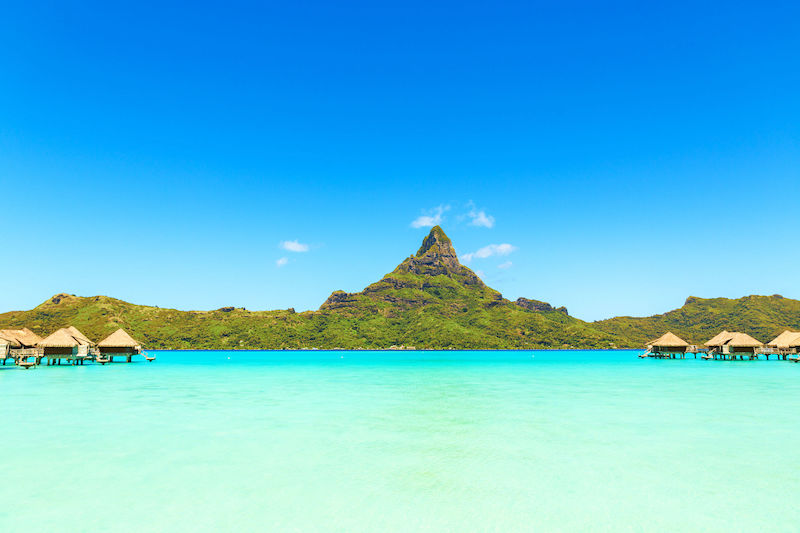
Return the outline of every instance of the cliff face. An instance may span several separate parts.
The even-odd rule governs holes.
[[[451,241],[439,226],[435,226],[425,238],[416,254],[406,259],[395,269],[395,273],[407,273],[425,276],[445,275],[466,285],[477,285],[484,286],[483,282],[471,270],[460,263]]]
[[[521,297],[516,300],[516,305],[532,311],[546,312],[553,311],[561,312],[567,315],[569,314],[567,308],[562,306],[562,307],[555,308],[548,303],[537,300],[533,300]]]

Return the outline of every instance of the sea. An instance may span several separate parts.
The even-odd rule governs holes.
[[[157,351],[155,363],[40,367],[29,370],[0,365],[0,395],[3,411],[0,433],[0,532],[78,532],[379,531],[484,532],[687,531],[800,531],[800,365],[782,361],[639,360],[635,351]]]

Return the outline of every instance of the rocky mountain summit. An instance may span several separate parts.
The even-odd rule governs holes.
[[[424,239],[421,246],[415,255],[406,259],[395,269],[395,273],[407,273],[428,276],[444,275],[457,280],[466,285],[476,285],[485,286],[481,279],[468,268],[462,265],[459,261],[455,250],[450,239],[439,226],[434,226]]]
[[[519,306],[532,311],[546,312],[555,311],[563,313],[567,315],[569,314],[567,308],[562,306],[562,307],[555,308],[547,302],[520,297],[514,302]]]
[[[434,226],[424,240],[416,254],[407,258],[390,273],[358,293],[347,293],[343,291],[334,291],[319,309],[322,311],[367,305],[371,302],[380,302],[398,307],[408,308],[422,306],[443,298],[457,298],[465,295],[464,291],[470,292],[479,297],[495,303],[505,301],[499,293],[486,286],[474,272],[459,262],[456,252],[450,239],[439,226]]]

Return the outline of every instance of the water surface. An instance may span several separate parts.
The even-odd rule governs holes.
[[[4,403],[0,473],[0,531],[713,531],[796,531],[800,522],[800,455],[800,365],[773,361],[638,360],[635,352],[318,352],[157,352],[158,362],[103,366],[18,368],[0,366],[0,390]]]

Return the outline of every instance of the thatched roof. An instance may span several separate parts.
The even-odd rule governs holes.
[[[41,337],[26,327],[20,330],[16,330],[19,332],[17,338],[23,345],[30,346],[35,346],[43,339]]]
[[[56,347],[60,348],[69,347],[75,347],[84,343],[75,338],[67,328],[62,328],[53,333],[41,341],[38,345],[40,347]]]
[[[668,332],[647,344],[650,346],[671,347],[685,347],[689,346],[689,344],[671,332]]]
[[[12,347],[17,348],[21,347],[21,343],[12,335],[9,335],[2,333],[6,330],[0,330],[0,345],[7,345]]]
[[[15,343],[21,346],[32,347],[36,346],[42,339],[28,328],[18,329],[19,330],[11,329],[0,330],[0,336],[8,340],[12,340]]]
[[[705,343],[706,346],[720,346],[725,344],[734,334],[724,330],[718,334],[707,341]]]
[[[747,334],[739,332],[732,332],[724,331],[706,342],[705,346],[720,346],[743,347],[755,347],[764,346],[761,342]]]
[[[98,347],[104,348],[135,348],[140,346],[140,343],[135,340],[126,332],[122,329],[119,329],[98,343]]]
[[[73,326],[68,326],[70,327],[66,328],[70,334],[78,340],[79,340],[81,345],[90,345],[95,344],[90,340],[81,332]]]
[[[800,346],[800,332],[793,332],[786,330],[779,335],[774,339],[767,344],[770,346],[781,348],[788,348],[793,347]]]
[[[725,342],[728,346],[735,347],[755,347],[764,346],[761,342],[749,335],[744,333],[734,332],[729,340]]]

